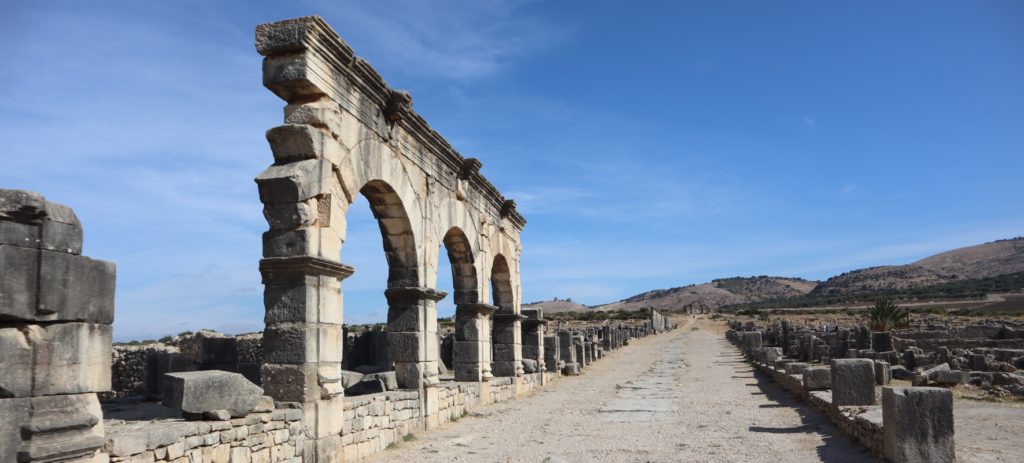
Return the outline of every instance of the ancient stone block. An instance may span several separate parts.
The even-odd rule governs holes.
[[[32,397],[33,363],[33,354],[32,347],[25,333],[18,329],[12,328],[0,328],[0,369],[0,398],[23,397]]]
[[[418,332],[387,332],[387,351],[390,358],[397,362],[415,362],[424,360],[425,350],[424,333]]]
[[[318,336],[317,331],[318,327],[316,323],[276,323],[265,326],[263,341],[264,361],[270,363],[302,363],[316,360]]]
[[[953,400],[952,391],[939,388],[887,388],[883,389],[882,397],[883,415],[884,451],[886,458],[896,463],[909,462],[934,462],[938,463],[955,461]]]
[[[893,351],[893,340],[891,331],[887,331],[883,332],[872,332],[871,342],[872,350],[879,352]]]
[[[746,354],[750,355],[762,346],[762,336],[760,332],[744,332],[743,335],[743,347]]]
[[[60,461],[76,461],[93,453],[105,443],[102,421],[102,413],[96,395],[90,393],[14,399],[0,399],[0,460],[13,462]]]
[[[264,204],[283,204],[300,202],[321,194],[329,193],[330,186],[332,179],[332,163],[318,158],[279,165],[273,165],[269,167],[255,179],[258,186],[261,200]]]
[[[60,323],[49,325],[29,325],[29,340],[33,347],[33,367],[34,383],[33,396],[76,393],[109,391],[111,387],[111,355],[112,329],[110,325],[82,323]]]
[[[310,125],[300,124],[287,124],[267,130],[266,137],[271,147],[275,160],[279,163],[286,163],[321,157],[333,160],[340,160],[341,154],[341,148],[333,138],[329,132]]]
[[[938,385],[951,386],[965,383],[970,376],[966,372],[959,370],[943,370],[935,372],[928,377],[929,381]]]
[[[833,405],[837,406],[854,405],[872,405],[876,404],[875,393],[875,387],[874,362],[869,359],[836,359],[831,361],[832,377],[832,389]]]
[[[810,366],[806,363],[802,362],[790,362],[785,365],[785,373],[788,375],[802,375],[803,371]]]
[[[188,414],[198,414],[218,410],[228,410],[233,417],[245,416],[258,405],[263,394],[263,389],[253,384],[240,374],[215,370],[171,373],[166,374],[162,404]]]
[[[0,244],[8,244],[25,248],[48,250],[80,255],[82,247],[82,229],[78,218],[70,208],[46,200],[37,193],[21,190],[0,189]]]
[[[113,263],[60,252],[40,251],[39,286],[37,313],[41,320],[70,320],[109,324],[113,323],[115,283],[115,267]]]
[[[825,390],[830,388],[831,382],[831,369],[828,367],[821,366],[823,367],[810,367],[803,370],[802,375],[804,389],[809,391],[814,390]]]
[[[398,384],[396,376],[396,372],[392,371],[387,372],[382,372],[369,374],[365,375],[363,381],[368,380],[375,379],[379,380],[383,383],[386,390],[394,390],[398,389]]]
[[[890,383],[892,378],[892,374],[890,364],[884,361],[875,360],[875,385],[886,385]]]
[[[0,274],[0,316],[21,320],[34,320],[37,316],[36,310],[38,297],[37,288],[38,268],[39,262],[38,251],[22,247],[0,244]]]

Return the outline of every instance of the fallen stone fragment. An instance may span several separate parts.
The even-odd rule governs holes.
[[[227,410],[232,417],[242,417],[252,411],[260,402],[263,396],[263,389],[253,384],[241,374],[215,370],[189,372],[167,373],[162,404],[184,413],[198,415],[219,410]]]

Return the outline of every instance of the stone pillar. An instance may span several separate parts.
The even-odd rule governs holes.
[[[744,353],[748,356],[752,355],[756,350],[762,346],[762,336],[760,332],[746,332],[743,336]]]
[[[870,359],[836,359],[831,361],[832,377],[831,379],[833,406],[863,405],[876,405],[875,390],[875,380],[874,361]]]
[[[562,330],[557,333],[559,340],[559,345],[561,360],[567,365],[577,363],[575,349],[573,345],[572,333],[568,331]]]
[[[894,350],[893,346],[892,331],[885,331],[883,332],[873,332],[871,335],[871,343],[872,347],[875,352],[886,352]]]
[[[874,360],[875,374],[875,379],[876,385],[888,385],[891,381],[891,368],[889,362],[878,360]]]
[[[412,287],[387,288],[385,295],[389,303],[387,337],[389,358],[394,361],[394,366],[399,387],[405,389],[418,389],[437,385],[439,381],[439,372],[437,363],[439,359],[439,345],[435,341],[437,337],[437,315],[436,302],[444,298],[447,294],[430,288]]]
[[[545,369],[545,350],[544,337],[547,321],[543,319],[543,313],[541,309],[536,309],[532,310],[523,310],[523,315],[527,318],[522,321],[522,358],[525,360],[532,360],[536,362],[536,372],[543,372]]]
[[[523,375],[521,341],[521,324],[524,316],[499,309],[492,317],[493,321],[492,340],[493,345],[492,370],[494,376],[507,377]]]
[[[544,336],[544,345],[545,371],[557,374],[560,370],[561,356],[561,350],[558,336],[554,335]]]
[[[882,392],[884,456],[894,463],[919,462],[952,463],[955,459],[953,399],[951,390],[940,388],[924,387],[904,388],[885,387]]]
[[[486,304],[477,303],[475,304],[460,304],[456,307],[455,336],[453,359],[453,365],[456,381],[466,381],[479,382],[488,381],[492,378],[491,363],[490,317],[498,307]]]
[[[81,225],[71,208],[47,201],[36,193],[18,190],[0,190],[0,398],[0,461],[25,462],[105,461],[103,417],[96,393],[111,389],[111,327],[114,311],[115,267],[111,262],[95,260],[81,255],[83,239]]]

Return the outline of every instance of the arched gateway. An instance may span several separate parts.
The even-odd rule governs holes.
[[[438,258],[448,258],[452,264],[456,311],[455,374],[458,381],[487,381],[492,375],[492,352],[496,376],[522,375],[520,343],[520,233],[526,223],[511,200],[506,199],[479,173],[480,161],[463,158],[412,109],[409,94],[389,88],[372,67],[354,53],[320,17],[308,17],[259,26],[255,45],[263,56],[263,84],[285,101],[284,124],[267,131],[275,162],[256,178],[269,229],[264,235],[260,267],[265,286],[265,318],[263,386],[276,400],[303,403],[305,432],[314,442],[305,448],[315,452],[315,461],[333,461],[339,448],[344,399],[341,378],[343,339],[342,281],[356,270],[338,260],[346,234],[346,211],[359,193],[366,197],[379,224],[389,269],[386,294],[388,302],[388,356],[393,360],[400,387],[421,390],[426,424],[437,410],[438,355],[436,302],[446,296],[435,289]],[[443,245],[448,256],[438,256]],[[499,342],[492,343],[492,328]]]

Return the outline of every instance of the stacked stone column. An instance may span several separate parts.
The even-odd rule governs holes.
[[[444,298],[447,294],[428,288],[390,288],[384,292],[389,302],[387,337],[389,358],[393,361],[399,388],[416,389],[437,385],[439,381],[438,376],[439,346],[437,342],[436,323],[437,315],[436,302]]]
[[[0,461],[35,462],[77,461],[104,457],[100,449],[105,442],[102,415],[96,393],[111,390],[111,342],[114,307],[115,267],[113,263],[91,259],[81,255],[83,239],[81,226],[72,209],[47,201],[38,194],[17,190],[0,190],[0,357]]]
[[[489,381],[493,376],[491,370],[491,346],[490,335],[491,316],[498,307],[481,303],[456,305],[455,332],[455,340],[453,348],[453,366],[456,381],[469,381],[480,382]]]
[[[493,346],[492,371],[494,376],[505,377],[522,376],[524,372],[522,367],[521,332],[521,323],[526,317],[504,309],[499,309],[493,316],[492,342]]]
[[[535,309],[533,310],[524,310],[523,313],[526,318],[522,323],[522,355],[523,359],[535,360],[537,364],[537,372],[541,372],[545,371],[545,346],[544,342],[545,328],[548,322],[543,319],[543,313],[541,309]]]

